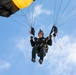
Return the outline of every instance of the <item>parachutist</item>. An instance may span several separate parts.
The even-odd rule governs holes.
[[[52,42],[51,37],[47,38],[44,38],[44,32],[40,29],[38,33],[39,38],[35,37],[33,41],[32,37],[30,41],[31,43],[32,48],[33,46],[32,53],[32,59],[31,59],[34,63],[36,60],[36,54],[40,57],[39,62],[41,65],[43,61],[43,60],[46,55],[46,54],[48,51],[48,45],[51,46],[52,44]]]

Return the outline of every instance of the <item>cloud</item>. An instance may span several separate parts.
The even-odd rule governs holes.
[[[27,60],[30,55],[31,46],[29,44],[30,42],[27,36],[26,40],[24,37],[20,37],[20,39],[19,37],[17,41],[16,39],[16,48],[23,53],[23,54],[26,59]]]
[[[46,68],[46,70],[48,74],[46,75],[76,75],[76,41],[75,37],[73,37],[69,35],[65,35],[63,36],[57,40],[55,41],[58,43],[62,46],[62,50],[60,49],[58,45],[54,42],[53,43],[53,44],[50,48],[49,46],[49,51],[46,57],[45,58],[45,59],[42,66],[37,65],[39,66],[37,67],[43,67],[45,70]],[[26,38],[23,37],[19,39],[16,46],[17,46],[17,47],[21,52],[22,50],[22,52],[27,59],[25,60],[28,60],[28,57],[32,57],[28,55],[31,55],[30,51],[31,47],[29,41],[28,42],[28,37]],[[49,27],[48,30],[49,32]]]
[[[30,15],[31,21],[33,17],[33,22],[35,19],[36,18],[40,15],[43,14],[49,15],[52,14],[52,11],[48,10],[49,9],[45,9],[41,8],[44,6],[40,5],[36,5],[34,8],[34,10]]]
[[[76,39],[72,38],[74,37],[71,38],[70,36],[67,35],[63,36],[63,37],[59,39],[63,48],[63,50],[60,50],[58,46],[57,47],[55,43],[53,43],[53,45],[54,46],[50,47],[49,52],[46,58],[45,59],[44,65],[45,63],[47,65],[47,69],[49,72],[49,74],[47,75],[76,75],[76,70],[75,72],[76,68]],[[47,64],[46,62],[47,60]]]
[[[33,16],[36,17],[41,14],[47,14],[48,15],[52,13],[51,11],[47,9],[43,9],[42,6],[43,5],[37,5],[36,7],[35,5],[34,12]]]
[[[12,66],[11,65],[9,62],[0,60],[0,70],[8,69]]]

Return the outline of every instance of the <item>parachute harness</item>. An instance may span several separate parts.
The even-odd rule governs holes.
[[[60,44],[55,41],[55,37],[57,36],[57,38],[59,41],[58,37],[57,32],[58,34],[58,28],[54,25],[53,25],[50,33],[48,39],[52,37],[53,34],[54,40],[53,41],[59,46],[62,51],[62,48]],[[35,30],[32,26],[31,29],[30,34],[34,35],[33,36],[32,39],[34,37],[35,39]],[[47,40],[46,41],[47,43]]]

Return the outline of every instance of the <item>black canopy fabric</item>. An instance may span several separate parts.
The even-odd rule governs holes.
[[[11,16],[13,14],[19,10],[16,6],[12,1],[13,0],[0,0],[0,16],[7,17]]]

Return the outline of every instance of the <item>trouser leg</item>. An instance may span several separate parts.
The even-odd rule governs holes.
[[[40,50],[40,60],[42,60],[43,62],[44,56],[46,54],[45,51],[46,51],[45,47],[42,47]]]
[[[33,47],[32,52],[32,58],[36,59],[36,53],[37,47]]]

